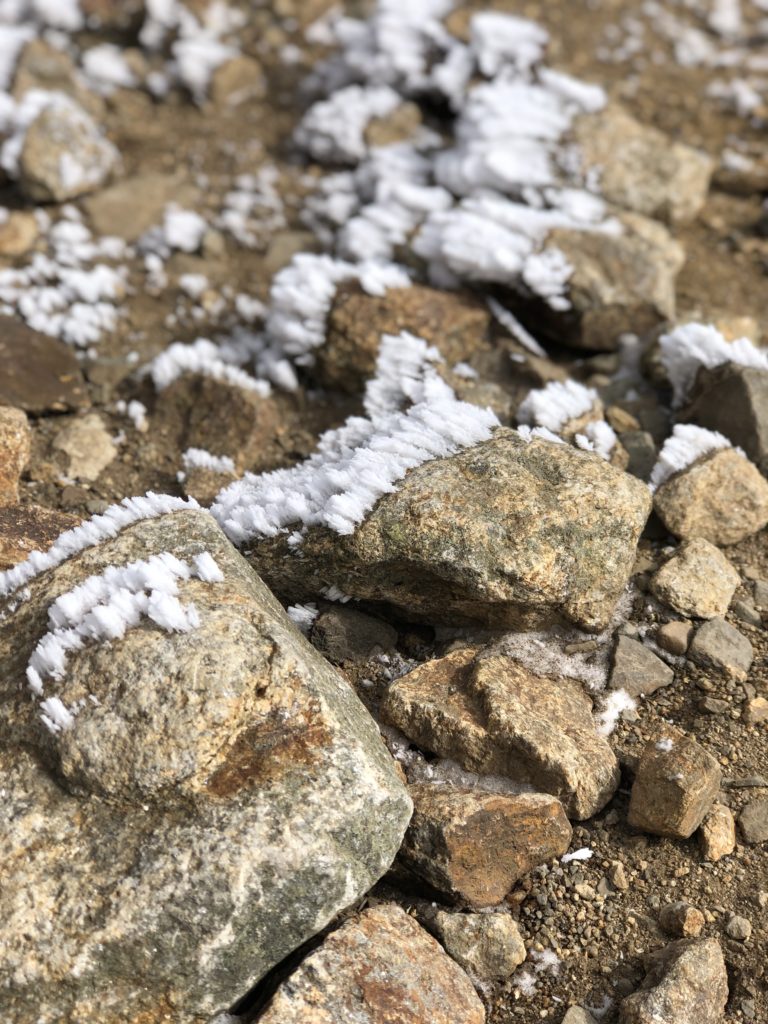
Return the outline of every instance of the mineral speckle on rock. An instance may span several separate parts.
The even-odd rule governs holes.
[[[680,614],[689,615],[699,618],[710,619],[725,615],[740,579],[739,575],[722,552],[704,538],[696,538],[684,542],[652,577],[650,585],[653,593]]]
[[[688,1024],[697,1020],[702,1024],[719,1024],[728,998],[728,980],[722,951],[716,939],[694,940],[683,939],[671,944],[649,958],[649,970],[640,990],[623,1001],[619,1018],[622,1024],[654,1024],[661,1014],[671,1024]]]

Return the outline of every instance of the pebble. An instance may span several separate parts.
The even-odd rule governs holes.
[[[716,617],[706,622],[697,630],[689,649],[689,657],[695,663],[706,669],[712,669],[737,681],[746,679],[754,657],[754,652],[750,641],[734,627],[722,618]]]
[[[691,637],[693,633],[693,627],[691,623],[683,620],[677,620],[660,625],[656,635],[656,642],[666,651],[676,656],[682,656],[687,652]]]
[[[768,840],[768,797],[761,797],[748,802],[742,810],[739,819],[739,826],[746,843],[753,845],[762,844]]]
[[[726,933],[728,937],[736,941],[743,942],[747,942],[752,934],[752,924],[747,918],[737,915],[733,915],[726,926]]]
[[[731,854],[736,849],[736,836],[734,816],[730,808],[721,803],[715,803],[704,819],[699,830],[699,840],[701,852],[705,860],[714,863]]]

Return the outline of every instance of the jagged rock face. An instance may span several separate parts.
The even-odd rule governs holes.
[[[620,1024],[653,1024],[660,1019],[673,1024],[716,1024],[721,1020],[728,997],[728,979],[722,951],[717,939],[710,938],[703,940],[682,940],[672,943],[648,957],[649,972],[640,990],[622,1001],[619,1019]]]
[[[549,624],[564,618],[586,629],[598,630],[606,626],[632,569],[637,542],[649,513],[651,500],[647,488],[639,481],[605,463],[601,457],[537,439],[528,444],[514,431],[498,428],[492,438],[451,457],[430,461],[409,472],[396,493],[385,495],[353,534],[344,536],[313,527],[293,554],[283,538],[261,541],[247,555],[272,588],[293,600],[309,600],[330,583],[352,597],[388,603],[431,622],[479,621],[489,625]]]
[[[240,998],[265,972],[371,886],[396,856],[412,805],[373,723],[343,678],[311,648],[206,512],[186,511],[139,523],[32,580],[27,598],[0,625],[3,803],[4,877],[0,901],[0,974],[8,980],[0,995],[2,1018],[11,1024],[88,1021],[98,1024],[175,1019],[202,1023]],[[170,634],[146,619],[119,639],[71,651],[63,680],[45,680],[45,696],[55,694],[76,713],[72,727],[53,735],[42,724],[38,701],[25,685],[24,670],[35,645],[47,628],[47,609],[56,598],[105,568],[168,551],[184,560],[208,550],[224,576],[220,583],[191,579],[179,583],[179,599],[195,603],[200,624],[189,632]]]

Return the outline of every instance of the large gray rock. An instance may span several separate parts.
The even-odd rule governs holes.
[[[702,940],[680,940],[647,957],[648,973],[639,991],[626,998],[621,1005],[619,1020],[621,1024],[720,1024],[728,996],[728,979],[722,951],[716,938]]]
[[[564,618],[586,629],[604,629],[631,573],[638,539],[650,510],[650,497],[646,486],[591,453],[537,439],[527,444],[515,431],[499,428],[491,439],[450,457],[430,461],[409,472],[396,493],[383,496],[355,533],[344,537],[323,528],[311,528],[298,548],[291,548],[284,536],[257,542],[247,555],[269,586],[292,601],[311,601],[331,583],[351,597],[388,603],[431,622],[479,621],[495,625],[547,624]]]
[[[0,905],[0,1017],[9,1024],[160,1022],[171,1018],[196,1024],[227,1008],[280,960],[370,887],[392,862],[410,816],[411,803],[373,722],[341,676],[311,648],[206,512],[184,511],[137,523],[32,580],[27,598],[0,625],[0,759],[5,794],[0,811],[4,866]],[[47,629],[47,609],[56,598],[106,568],[167,551],[188,563],[201,551],[209,551],[224,576],[221,582],[181,580],[178,600],[195,604],[200,624],[188,632],[168,633],[146,618],[112,643],[90,643],[70,654],[63,679],[44,679],[44,697],[57,697],[76,714],[71,727],[51,734],[41,722],[39,701],[25,685],[24,671],[34,646]]]

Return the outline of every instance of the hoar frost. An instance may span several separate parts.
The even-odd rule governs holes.
[[[716,450],[733,447],[728,439],[719,432],[689,424],[679,424],[674,427],[672,435],[665,442],[651,473],[649,484],[650,489],[654,491],[673,475],[685,469],[704,456]]]
[[[714,326],[691,322],[661,336],[660,343],[660,358],[673,389],[674,405],[681,406],[695,381],[699,367],[712,368],[728,363],[756,369],[768,370],[768,352],[757,348],[745,337],[729,343]]]

